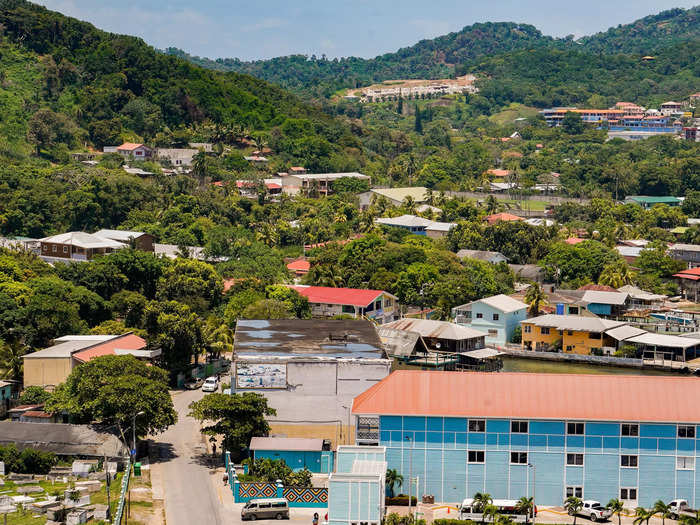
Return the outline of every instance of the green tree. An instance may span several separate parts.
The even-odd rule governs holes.
[[[23,356],[32,350],[26,345],[21,337],[12,337],[7,341],[0,339],[0,377],[17,381],[22,381],[23,375]]]
[[[403,483],[403,475],[399,473],[396,469],[388,469],[386,473],[386,483],[388,487],[389,497],[394,497],[395,491],[394,492],[395,487],[401,487]]]
[[[634,276],[628,265],[624,260],[620,259],[609,264],[604,267],[597,282],[602,285],[610,286],[617,289],[626,285],[632,284]]]
[[[524,514],[526,517],[526,523],[528,523],[530,517],[534,509],[534,501],[532,497],[528,497],[522,496],[518,501],[515,508],[516,512],[520,514]]]
[[[583,121],[580,115],[572,111],[568,111],[564,116],[562,120],[562,127],[564,131],[568,134],[574,135],[578,135],[582,134],[585,128]]]
[[[488,493],[476,492],[473,499],[474,506],[476,510],[483,513],[486,507],[491,504],[493,500],[492,496]]]
[[[290,319],[295,317],[294,313],[290,310],[285,302],[272,299],[261,299],[247,306],[241,314],[241,318],[246,319]]]
[[[214,268],[210,264],[193,259],[184,259],[178,258],[170,266],[166,267],[158,283],[157,300],[175,300],[187,305],[197,312],[202,313],[221,302],[223,290],[223,281]]]
[[[642,507],[637,507],[635,510],[635,517],[633,521],[634,525],[640,525],[644,524],[648,525],[649,520],[653,517],[655,513],[651,510],[647,510]]]
[[[548,303],[547,296],[541,287],[539,283],[532,283],[527,290],[524,300],[529,306],[529,312],[531,316],[539,315],[540,307]]]
[[[419,134],[422,134],[423,132],[422,116],[421,111],[417,104],[416,103],[414,107],[415,113],[414,131]]]
[[[269,426],[265,417],[276,415],[276,411],[268,405],[267,399],[259,393],[229,394],[212,393],[189,405],[189,415],[205,425],[202,429],[203,433],[210,436],[223,436],[223,448],[231,453],[236,461],[240,458],[254,436],[265,436],[269,431]]]
[[[665,519],[671,517],[671,507],[662,500],[657,500],[654,504],[651,510],[654,514],[658,514],[662,519],[662,525],[665,525]]]
[[[621,514],[624,509],[624,505],[623,502],[616,498],[612,498],[607,504],[607,508],[610,509],[613,515],[617,514],[618,520],[618,525],[621,525]]]
[[[565,500],[564,504],[564,508],[567,510],[568,514],[574,518],[573,525],[575,525],[577,520],[578,512],[583,508],[583,503],[581,499],[574,496],[570,496]]]
[[[165,368],[172,373],[185,369],[192,363],[193,357],[196,363],[199,355],[204,349],[204,341],[201,318],[186,305],[173,301],[164,302],[152,301],[145,306],[144,313],[144,327],[147,332],[147,338],[149,346],[162,348],[161,360]]]
[[[295,290],[289,287],[281,285],[271,285],[266,288],[266,293],[267,299],[278,301],[285,304],[286,308],[298,318],[303,319],[307,319],[311,317],[311,308],[308,299]]]
[[[168,376],[166,371],[154,366],[150,366],[130,355],[116,356],[98,357],[73,369],[66,382],[58,386],[44,408],[51,413],[67,412],[76,422],[85,423],[96,421],[110,425],[116,425],[124,432],[131,427],[135,417],[136,431],[139,436],[161,432],[178,421],[168,389]]]
[[[51,393],[50,393],[43,388],[39,386],[27,386],[23,391],[19,399],[19,403],[23,405],[27,405],[40,404],[44,403],[51,397]]]

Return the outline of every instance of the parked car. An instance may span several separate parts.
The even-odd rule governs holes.
[[[219,382],[216,376],[212,376],[207,378],[204,382],[202,386],[202,392],[215,392],[218,390]]]
[[[677,520],[683,516],[695,517],[695,510],[689,506],[687,500],[681,499],[675,499],[669,503],[670,511],[670,517]]]
[[[289,519],[289,507],[286,498],[271,498],[269,499],[253,499],[247,502],[241,511],[241,518],[243,521],[248,520],[254,521],[260,519],[275,519],[280,520],[285,519]]]
[[[600,502],[593,500],[585,500],[578,514],[589,518],[593,522],[607,520],[612,516],[612,511],[609,509],[602,506]]]
[[[202,386],[204,381],[200,378],[191,378],[186,381],[185,380],[184,387],[185,389],[194,390],[198,389]]]

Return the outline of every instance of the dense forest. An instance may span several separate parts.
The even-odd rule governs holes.
[[[351,57],[336,59],[312,56],[296,55],[249,62],[228,58],[214,60],[192,56],[179,49],[169,48],[166,53],[184,58],[207,68],[245,73],[264,79],[306,96],[329,97],[342,88],[352,88],[399,78],[448,78],[469,71],[486,74],[496,82],[510,79],[521,72],[520,63],[534,69],[533,74],[540,76],[542,81],[556,80],[559,74],[579,67],[577,77],[595,84],[603,83],[603,90],[611,90],[615,87],[609,75],[620,67],[626,72],[631,68],[639,65],[641,56],[659,53],[670,47],[684,56],[683,44],[696,41],[700,36],[700,6],[689,9],[673,9],[576,40],[571,36],[557,39],[544,35],[532,25],[509,23],[481,23],[470,25],[457,32],[420,42],[412,46],[371,59]],[[689,79],[678,72],[676,57],[663,53],[658,59],[651,78],[644,76],[644,68],[634,74],[632,81],[646,81],[635,100],[643,101],[645,83],[656,83],[659,72],[667,83],[679,82],[687,85]],[[566,104],[575,103],[576,97],[562,96]],[[500,61],[505,62],[500,70],[493,66]],[[509,58],[516,54],[517,66]]]

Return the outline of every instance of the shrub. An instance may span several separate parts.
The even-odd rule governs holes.
[[[390,498],[385,498],[385,506],[408,506],[408,496],[400,494],[398,496]],[[417,497],[413,496],[411,498],[411,505],[413,506],[417,505]]]
[[[23,405],[28,405],[41,404],[46,402],[49,398],[52,395],[41,387],[37,386],[28,386],[22,393],[19,399],[19,403]]]
[[[0,461],[4,461],[7,471],[22,474],[47,474],[57,461],[56,455],[49,452],[45,452],[30,448],[26,448],[20,452],[13,443],[4,447],[0,447]]]

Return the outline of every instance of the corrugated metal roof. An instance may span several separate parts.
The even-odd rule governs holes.
[[[352,413],[362,415],[393,415],[537,419],[607,421],[637,421],[683,423],[700,423],[700,381],[690,377],[665,376],[540,374],[536,373],[463,373],[432,371],[401,371],[395,372],[354,399]]]
[[[87,362],[97,357],[109,355],[115,355],[117,349],[124,350],[140,350],[145,348],[147,344],[144,339],[134,334],[127,334],[122,336],[118,336],[108,341],[93,347],[73,353],[74,358],[80,361]]]
[[[477,250],[472,250],[462,249],[457,252],[456,255],[459,258],[468,258],[480,260],[490,262],[491,260],[500,259],[507,262],[507,259],[502,253],[493,251]]]
[[[385,197],[394,201],[403,202],[405,198],[410,196],[414,202],[419,203],[425,202],[427,199],[427,188],[423,187],[407,187],[405,188],[389,188],[381,189],[377,188],[370,190],[371,192]]]
[[[586,331],[599,333],[626,324],[625,322],[608,320],[592,317],[573,315],[561,315],[549,314],[521,321],[524,324],[532,324],[536,326],[554,328],[560,330]]]
[[[382,325],[388,328],[418,333],[422,337],[442,339],[457,340],[473,339],[486,336],[486,334],[480,331],[450,322],[422,319],[414,319],[406,318]]]
[[[318,303],[340,305],[347,305],[361,307],[366,307],[375,301],[380,295],[385,294],[390,297],[394,296],[381,290],[376,290],[311,286],[289,286],[300,294],[308,298],[309,302],[314,303]]]
[[[117,457],[124,457],[128,455],[128,450],[124,445],[115,435],[102,431],[97,427],[85,425],[75,425],[55,423],[41,423],[6,421],[0,421],[0,445],[15,443],[20,450],[29,447],[48,452],[64,455],[79,455],[103,457],[105,454],[108,458]]]
[[[295,438],[273,437],[252,437],[250,444],[250,450],[257,451],[321,451],[323,447],[323,439],[317,438]]]
[[[55,341],[61,341],[57,344],[42,350],[24,355],[23,359],[50,358],[67,358],[77,352],[105,342],[119,336],[74,336],[75,339],[66,337],[60,338]]]
[[[700,345],[700,340],[672,335],[647,332],[643,334],[627,339],[628,342],[647,345],[669,348],[680,348],[684,349],[698,345]]]
[[[400,215],[402,216],[387,218],[379,218],[375,219],[376,223],[390,226],[413,227],[427,227],[433,224],[432,220],[417,216],[411,215]]]
[[[117,249],[124,248],[126,245],[122,243],[106,238],[84,232],[68,232],[65,233],[39,239],[40,242],[71,245],[87,249],[102,248],[110,248]]]
[[[496,357],[504,353],[491,348],[484,348],[482,349],[475,350],[459,353],[461,355],[475,359],[486,359]]]
[[[582,301],[589,304],[592,303],[614,305],[624,305],[628,297],[627,293],[603,291],[591,290],[587,290],[582,297]]]
[[[106,229],[102,229],[94,233],[94,235],[108,239],[114,240],[122,242],[128,242],[131,238],[136,239],[144,235],[144,232],[132,231],[127,231]]]
[[[645,333],[647,332],[645,330],[628,325],[624,325],[607,331],[606,334],[610,336],[619,341],[625,340]]]
[[[385,474],[387,469],[387,461],[367,460],[362,460],[358,459],[353,462],[352,469],[352,474],[372,475],[381,476]]]
[[[518,300],[503,294],[499,294],[491,297],[484,298],[478,301],[474,301],[474,303],[480,302],[499,310],[504,313],[509,313],[528,308],[528,305]]]
[[[385,348],[388,355],[394,357],[402,357],[406,358],[410,357],[413,353],[420,336],[418,333],[389,328],[384,325],[377,327],[377,332]]]

